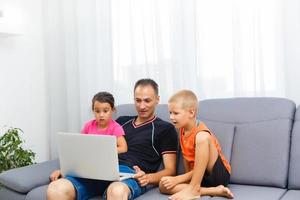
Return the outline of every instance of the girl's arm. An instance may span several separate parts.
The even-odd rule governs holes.
[[[122,153],[127,152],[127,144],[125,139],[124,136],[120,136],[118,137],[117,138],[117,149],[118,153]]]

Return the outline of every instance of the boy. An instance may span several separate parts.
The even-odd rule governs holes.
[[[207,195],[212,196],[221,196],[229,198],[233,198],[233,193],[226,187],[229,182],[231,167],[223,155],[219,144],[216,138],[203,122],[196,121],[196,116],[198,105],[198,101],[196,96],[192,91],[186,90],[181,90],[175,94],[169,99],[168,106],[170,114],[170,120],[180,132],[180,144],[184,160],[185,174],[174,176],[166,176],[161,179],[159,186],[162,193],[173,195],[168,198],[174,200],[183,200],[199,198],[201,196]]]

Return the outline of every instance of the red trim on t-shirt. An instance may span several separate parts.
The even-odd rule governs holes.
[[[161,153],[161,155],[168,154],[176,154],[178,152],[176,151],[165,151]]]
[[[135,118],[132,122],[132,124],[134,128],[138,128],[145,125],[150,123],[154,121],[156,118],[156,116],[153,117],[153,118],[141,124],[137,125],[135,125],[135,120],[136,120]]]

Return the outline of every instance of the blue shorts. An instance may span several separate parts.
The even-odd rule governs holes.
[[[103,199],[106,199],[106,191],[111,182],[112,181],[108,181],[89,179],[79,178],[70,176],[66,176],[65,178],[70,181],[73,185],[76,191],[76,196],[77,200],[87,200],[95,196],[99,196],[103,195]],[[131,192],[128,198],[130,200],[134,199],[143,194],[146,192],[146,187],[141,187],[135,179],[131,178],[121,181],[121,182],[127,185],[129,188]],[[120,172],[131,173],[135,173],[135,171],[131,168],[127,166],[121,165],[119,165],[119,170]]]

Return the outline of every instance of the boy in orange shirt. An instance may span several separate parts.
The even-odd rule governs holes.
[[[196,96],[192,91],[186,90],[181,90],[175,94],[169,99],[168,106],[170,115],[170,119],[174,125],[180,132],[180,144],[182,152],[185,171],[184,174],[176,176],[167,176],[162,178],[159,185],[160,191],[165,194],[172,194],[168,199],[175,200],[185,200],[198,198],[205,195],[214,196],[221,196],[229,198],[233,198],[233,193],[226,187],[229,182],[231,170],[231,168],[228,162],[223,155],[219,144],[216,138],[203,122],[197,121],[196,116],[198,105],[198,101]]]

